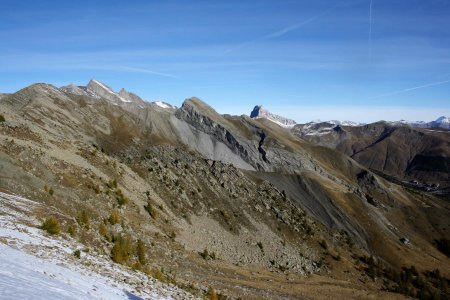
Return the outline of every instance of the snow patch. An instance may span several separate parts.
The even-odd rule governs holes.
[[[164,109],[176,109],[177,107],[167,103],[163,101],[154,101],[150,103],[153,104]]]
[[[81,259],[77,259],[72,252],[85,246],[72,239],[59,237],[48,237],[36,226],[41,223],[31,215],[36,208],[41,211],[47,207],[25,198],[0,192],[0,299],[113,299],[194,299],[193,296],[171,285],[164,284],[139,272],[134,272],[123,266],[112,263],[109,259],[91,251],[87,253],[81,252]]]
[[[271,118],[269,118],[261,116],[262,117],[254,117],[254,119],[266,119],[282,127],[287,128],[292,128],[297,124],[290,124],[288,125],[278,121]]]
[[[170,106],[165,103],[161,101],[155,101],[154,103],[158,106],[166,109],[168,108],[172,108]]]

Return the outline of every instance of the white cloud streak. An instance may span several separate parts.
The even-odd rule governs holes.
[[[448,80],[435,82],[423,85],[407,88],[397,91],[389,93],[379,95],[369,98],[371,99],[375,99],[382,98],[399,94],[416,90],[431,87],[441,85],[448,83],[450,83],[450,79]]]
[[[234,51],[249,45],[257,42],[262,41],[273,39],[280,37],[288,33],[296,30],[316,20],[334,10],[339,5],[334,5],[324,11],[305,20],[299,23],[293,24],[289,26],[283,28],[279,30],[260,37],[255,39],[244,42],[232,48],[226,50],[223,54],[226,54]]]
[[[181,79],[180,78],[176,76],[171,74],[154,71],[146,69],[123,66],[118,68],[119,70],[122,69],[125,71],[133,72],[142,73],[166,77],[177,79]]]

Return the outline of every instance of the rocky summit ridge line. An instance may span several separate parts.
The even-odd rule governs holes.
[[[295,125],[296,123],[295,121],[275,114],[271,113],[261,105],[256,105],[250,114],[251,119],[252,118],[265,118],[279,125],[284,127],[289,128]]]

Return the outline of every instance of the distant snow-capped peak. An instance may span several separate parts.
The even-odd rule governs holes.
[[[365,123],[361,123],[347,120],[341,121],[336,120],[322,121],[319,119],[315,120],[314,120],[307,123],[305,124],[315,124],[326,123],[334,125],[347,126],[358,126],[365,125]]]
[[[433,122],[435,122],[441,124],[450,124],[450,117],[442,116],[440,117]]]
[[[449,129],[450,131],[450,117],[445,116],[441,116],[434,121],[427,122],[423,121],[417,121],[409,122],[411,121],[402,120],[394,122],[387,122],[394,125],[402,124],[417,128],[436,128]]]

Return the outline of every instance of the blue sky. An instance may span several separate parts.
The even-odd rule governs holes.
[[[250,1],[52,1],[0,0],[0,92],[12,92],[35,82],[46,82],[59,86],[71,83],[85,85],[92,77],[104,82],[116,90],[123,87],[149,100],[161,99],[179,106],[186,97],[198,96],[221,113],[248,114],[254,105],[261,104],[273,112],[304,122],[316,119],[332,119],[368,122],[383,119],[433,120],[442,115],[450,115],[450,0],[408,0],[270,1],[264,0]]]

